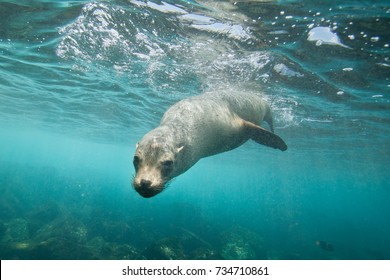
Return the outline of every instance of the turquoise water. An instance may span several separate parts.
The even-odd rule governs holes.
[[[0,259],[390,259],[390,151],[388,144],[390,137],[390,3],[386,1],[173,1],[26,1],[0,1]],[[249,91],[263,91],[274,112],[275,131],[290,147],[285,153],[249,142],[235,150],[202,160],[184,174],[175,179],[166,191],[147,200],[133,190],[130,180],[134,174],[132,159],[137,141],[147,132],[157,126],[164,111],[175,102],[211,89],[228,88]]]

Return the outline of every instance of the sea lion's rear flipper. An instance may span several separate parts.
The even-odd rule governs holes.
[[[273,122],[272,113],[270,108],[267,103],[266,107],[264,119],[264,121],[268,123],[269,127],[271,132],[274,132]]]
[[[287,146],[285,142],[280,137],[273,133],[265,129],[250,122],[244,120],[244,126],[247,130],[250,135],[250,138],[256,142],[260,144],[268,146],[274,148],[279,149],[283,151],[287,150]]]

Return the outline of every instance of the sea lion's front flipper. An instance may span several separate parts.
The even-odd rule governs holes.
[[[265,129],[250,122],[244,120],[244,126],[247,130],[250,135],[250,138],[256,142],[260,144],[268,146],[274,148],[279,149],[283,151],[287,150],[287,146],[283,139],[280,138],[280,137],[273,133]]]

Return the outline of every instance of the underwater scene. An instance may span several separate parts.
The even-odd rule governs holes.
[[[180,0],[152,1],[134,0],[92,1],[74,0],[0,1],[0,259],[122,259],[135,260],[158,259],[264,259],[277,260],[390,259],[390,4],[388,0],[368,1],[250,0],[236,1]],[[236,149],[202,159],[184,173],[174,179],[164,191],[150,198],[143,198],[133,187],[135,172],[133,161],[136,145],[145,134],[158,126],[165,111],[176,102],[208,91],[260,93],[271,107],[275,132],[289,146],[286,151],[273,149],[250,140]]]

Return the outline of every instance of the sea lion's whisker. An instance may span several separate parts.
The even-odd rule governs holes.
[[[162,191],[166,190],[171,184],[175,179],[176,178],[174,178],[170,179],[170,180],[166,182],[162,189]]]
[[[135,175],[134,173],[131,177],[131,183],[133,187],[134,189],[135,187],[134,183]]]

